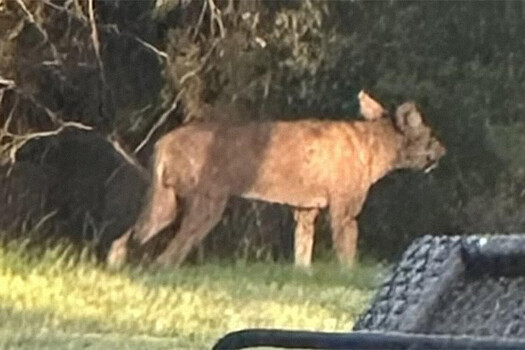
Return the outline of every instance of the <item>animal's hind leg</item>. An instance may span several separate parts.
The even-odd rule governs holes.
[[[155,235],[161,231],[174,221],[177,215],[176,200],[176,196],[173,189],[165,186],[161,186],[158,182],[153,184],[151,191],[136,223],[122,236],[113,242],[107,256],[106,261],[109,267],[117,268],[124,264],[128,256],[129,241],[138,245],[142,245]]]
[[[110,249],[106,258],[106,263],[110,268],[117,269],[121,267],[125,262],[127,255],[127,247],[128,241],[132,233],[132,229],[128,229],[126,233],[114,241],[111,245]]]
[[[194,246],[201,242],[221,218],[227,202],[227,197],[220,196],[216,197],[208,196],[199,194],[188,198],[185,204],[182,218],[180,228],[173,239],[163,253],[157,258],[157,262],[161,265],[171,265],[178,266],[183,262]]]
[[[161,186],[155,186],[151,195],[134,227],[131,237],[132,241],[140,245],[144,245],[146,243],[153,237],[173,222],[177,215],[177,200],[175,192],[172,188]]]
[[[315,220],[319,213],[319,208],[296,208],[294,211],[294,218],[296,222],[296,226],[294,236],[294,243],[295,265],[299,267],[309,267],[311,263],[312,257],[314,237],[314,228]]]

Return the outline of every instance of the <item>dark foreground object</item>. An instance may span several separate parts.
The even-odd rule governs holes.
[[[242,349],[248,347],[266,346],[283,347],[293,349],[328,349],[393,350],[445,350],[460,349],[493,350],[508,350],[525,349],[525,339],[500,339],[492,337],[482,337],[435,335],[408,334],[395,332],[382,333],[378,332],[357,331],[350,333],[330,333],[275,330],[259,330],[255,329],[230,333],[224,337],[214,346],[212,350],[221,350]]]
[[[289,348],[332,349],[525,349],[525,235],[500,235],[496,236],[444,236],[440,237],[426,236],[413,242],[376,295],[369,310],[359,318],[352,333],[303,332],[279,330],[245,330],[228,334],[215,345],[214,349],[237,349],[260,346],[271,346]]]

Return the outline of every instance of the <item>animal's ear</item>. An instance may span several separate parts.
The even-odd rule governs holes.
[[[416,106],[413,102],[406,102],[401,105],[397,108],[395,117],[397,126],[401,129],[412,128],[416,128],[422,125],[423,123],[422,117]]]
[[[386,115],[386,110],[382,107],[380,103],[376,101],[369,95],[363,90],[359,92],[358,97],[360,105],[360,112],[366,120],[375,120],[380,118]]]

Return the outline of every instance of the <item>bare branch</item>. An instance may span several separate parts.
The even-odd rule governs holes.
[[[150,50],[162,59],[166,60],[170,57],[166,52],[159,49],[152,44],[146,41],[131,33],[125,31],[121,31],[118,26],[113,24],[109,25],[105,24],[102,28],[105,32],[111,32],[120,35],[132,38],[134,40],[146,48]]]
[[[91,29],[91,36],[94,50],[98,61],[100,66],[102,66],[102,63],[100,53],[100,43],[96,24],[94,11],[93,0],[88,0],[88,4],[89,4],[88,8],[89,18]]]
[[[60,124],[61,121],[59,117],[55,112],[51,110],[46,106],[42,104],[32,95],[24,93],[23,91],[15,87],[14,91],[15,91],[20,95],[25,98],[29,99],[33,104],[44,111],[52,122],[56,124]]]
[[[44,224],[58,214],[58,209],[56,209],[48,213],[42,217],[41,218],[32,229],[35,231],[33,232],[39,232],[39,231]]]
[[[222,20],[221,12],[220,10],[215,4],[214,0],[206,0],[209,4],[211,17],[210,22],[211,28],[211,32],[214,33],[213,27],[213,23],[216,22],[219,29],[219,33],[221,39],[225,37],[225,29]]]
[[[142,39],[131,33],[121,31],[115,24],[107,24],[99,26],[103,32],[111,32],[116,34],[125,36],[129,37],[133,39],[142,45],[146,48],[150,50],[158,56],[163,59],[168,59],[168,54]],[[48,0],[43,0],[45,5],[49,6],[56,10],[65,12],[79,20],[85,24],[92,26],[93,21],[64,7],[54,4]]]
[[[93,130],[93,127],[79,122],[70,121],[64,122],[61,121],[60,124],[61,127],[66,128],[74,128],[82,130],[89,131]]]
[[[14,139],[19,140],[25,144],[27,142],[31,140],[58,135],[60,133],[67,128],[77,128],[83,130],[92,130],[92,127],[80,123],[74,122],[64,122],[57,128],[53,130],[36,132],[22,135],[18,135],[10,134]]]
[[[20,99],[19,99],[18,95],[14,95],[16,96],[14,103],[4,124],[3,128],[3,132],[5,135],[9,135],[10,134],[9,129],[11,122],[13,118],[14,113],[18,106],[19,102]],[[1,141],[1,136],[0,139]]]
[[[48,6],[51,7],[56,10],[63,11],[69,11],[66,8],[53,3],[51,1],[47,0],[42,0],[43,3]]]
[[[158,49],[153,45],[147,42],[136,36],[129,33],[123,33],[124,35],[132,37],[132,38],[145,47],[152,51],[160,57],[166,60],[169,58],[168,54],[165,52]]]
[[[106,81],[104,70],[104,66],[103,62],[101,58],[100,49],[100,44],[98,32],[95,17],[93,2],[93,0],[88,0],[88,11],[91,30],[91,38],[97,61],[99,69],[100,78],[105,87]]]
[[[0,76],[0,84],[3,83],[7,84],[6,88],[0,88],[0,90],[7,89],[13,90],[15,92],[19,95],[29,100],[36,106],[46,112],[51,121],[56,124],[60,124],[63,123],[60,119],[57,114],[39,102],[33,95],[29,95],[25,93],[19,88],[17,87],[16,83],[12,80],[4,79]]]
[[[92,127],[79,122],[71,121],[65,121],[61,118],[53,111],[36,100],[34,96],[26,94],[20,89],[16,85],[14,81],[0,77],[0,84],[4,84],[7,86],[0,89],[1,94],[0,97],[3,97],[3,92],[7,89],[14,91],[16,94],[16,99],[0,131],[0,141],[7,139],[0,147],[0,153],[7,153],[11,162],[14,163],[16,160],[16,152],[28,142],[32,140],[57,135],[67,128],[73,128],[83,130],[92,130]],[[29,100],[36,106],[43,110],[57,128],[52,130],[19,134],[12,133],[9,129],[19,102],[18,96]]]
[[[155,132],[160,127],[165,123],[168,117],[177,107],[179,102],[182,95],[182,89],[174,99],[169,109],[164,112],[157,121],[152,127],[144,138],[135,149],[134,152],[136,154],[142,149],[144,148],[147,143],[148,143]]]
[[[208,3],[209,2],[205,1],[204,0],[202,8],[197,24],[194,29],[195,30],[193,36],[193,42],[196,39],[201,27],[207,7]]]
[[[13,90],[18,95],[29,100],[36,106],[44,111],[53,123],[59,126],[59,128],[75,128],[83,130],[92,130],[92,127],[79,122],[71,121],[65,121],[61,118],[53,111],[46,106],[40,103],[33,95],[24,93],[21,89],[18,88],[14,80],[5,79],[0,76],[0,84],[4,84],[7,86],[4,88],[0,88],[0,92],[6,89]],[[14,106],[11,110],[11,112],[4,125],[4,131],[6,126],[8,126],[12,118],[13,111],[18,103],[18,99],[17,99]],[[29,135],[35,135],[34,133]]]
[[[63,122],[59,127],[53,130],[37,132],[21,135],[9,133],[3,136],[6,136],[12,139],[8,144],[9,145],[3,147],[4,152],[7,150],[10,160],[12,164],[16,162],[16,153],[28,142],[32,140],[48,137],[55,136],[59,134],[67,128],[77,128],[85,130],[91,130],[92,128],[83,124],[75,122]]]
[[[64,12],[86,24],[90,21],[85,17],[80,5],[75,0],[74,6],[77,11],[73,11],[68,8],[71,4],[72,5],[71,1],[66,1],[65,5],[64,6],[60,6],[56,4],[55,4],[49,0],[41,0],[44,4],[58,11]]]
[[[24,0],[15,0],[24,13],[28,21],[35,26],[36,29],[40,32],[43,37],[44,41],[44,43],[48,44],[51,49],[53,57],[54,57],[55,61],[61,62],[62,61],[59,56],[58,51],[54,44],[49,40],[49,36],[48,34],[42,26],[36,21],[34,16],[33,15],[28,9],[23,1]]]
[[[186,73],[180,78],[179,83],[180,85],[184,85],[185,81],[192,77],[196,75],[204,69],[207,62],[214,50],[218,43],[218,42],[219,41],[215,40],[212,45],[212,46],[208,51],[204,57],[203,57],[200,66]]]
[[[142,178],[148,181],[150,177],[147,169],[142,166],[134,156],[134,155],[130,154],[124,150],[119,141],[114,136],[110,135],[107,137],[107,141],[112,145],[116,152],[122,156],[124,160],[138,170],[139,173]]]
[[[81,17],[85,20],[87,20],[87,19],[84,13],[81,5],[79,2],[79,0],[73,0],[71,1],[69,0],[65,3],[72,3],[72,7],[73,7],[75,11],[73,12],[77,14],[77,16]]]
[[[0,83],[1,85],[5,85],[4,87],[0,87],[0,89],[8,89],[12,88],[16,85],[14,81],[15,80],[6,79],[0,76]]]

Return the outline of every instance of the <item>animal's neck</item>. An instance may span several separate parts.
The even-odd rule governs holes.
[[[369,133],[367,143],[368,149],[371,150],[370,155],[369,178],[371,183],[374,183],[392,171],[398,168],[399,156],[402,150],[403,144],[403,139],[395,127],[393,121],[389,119],[385,119],[369,123]]]

